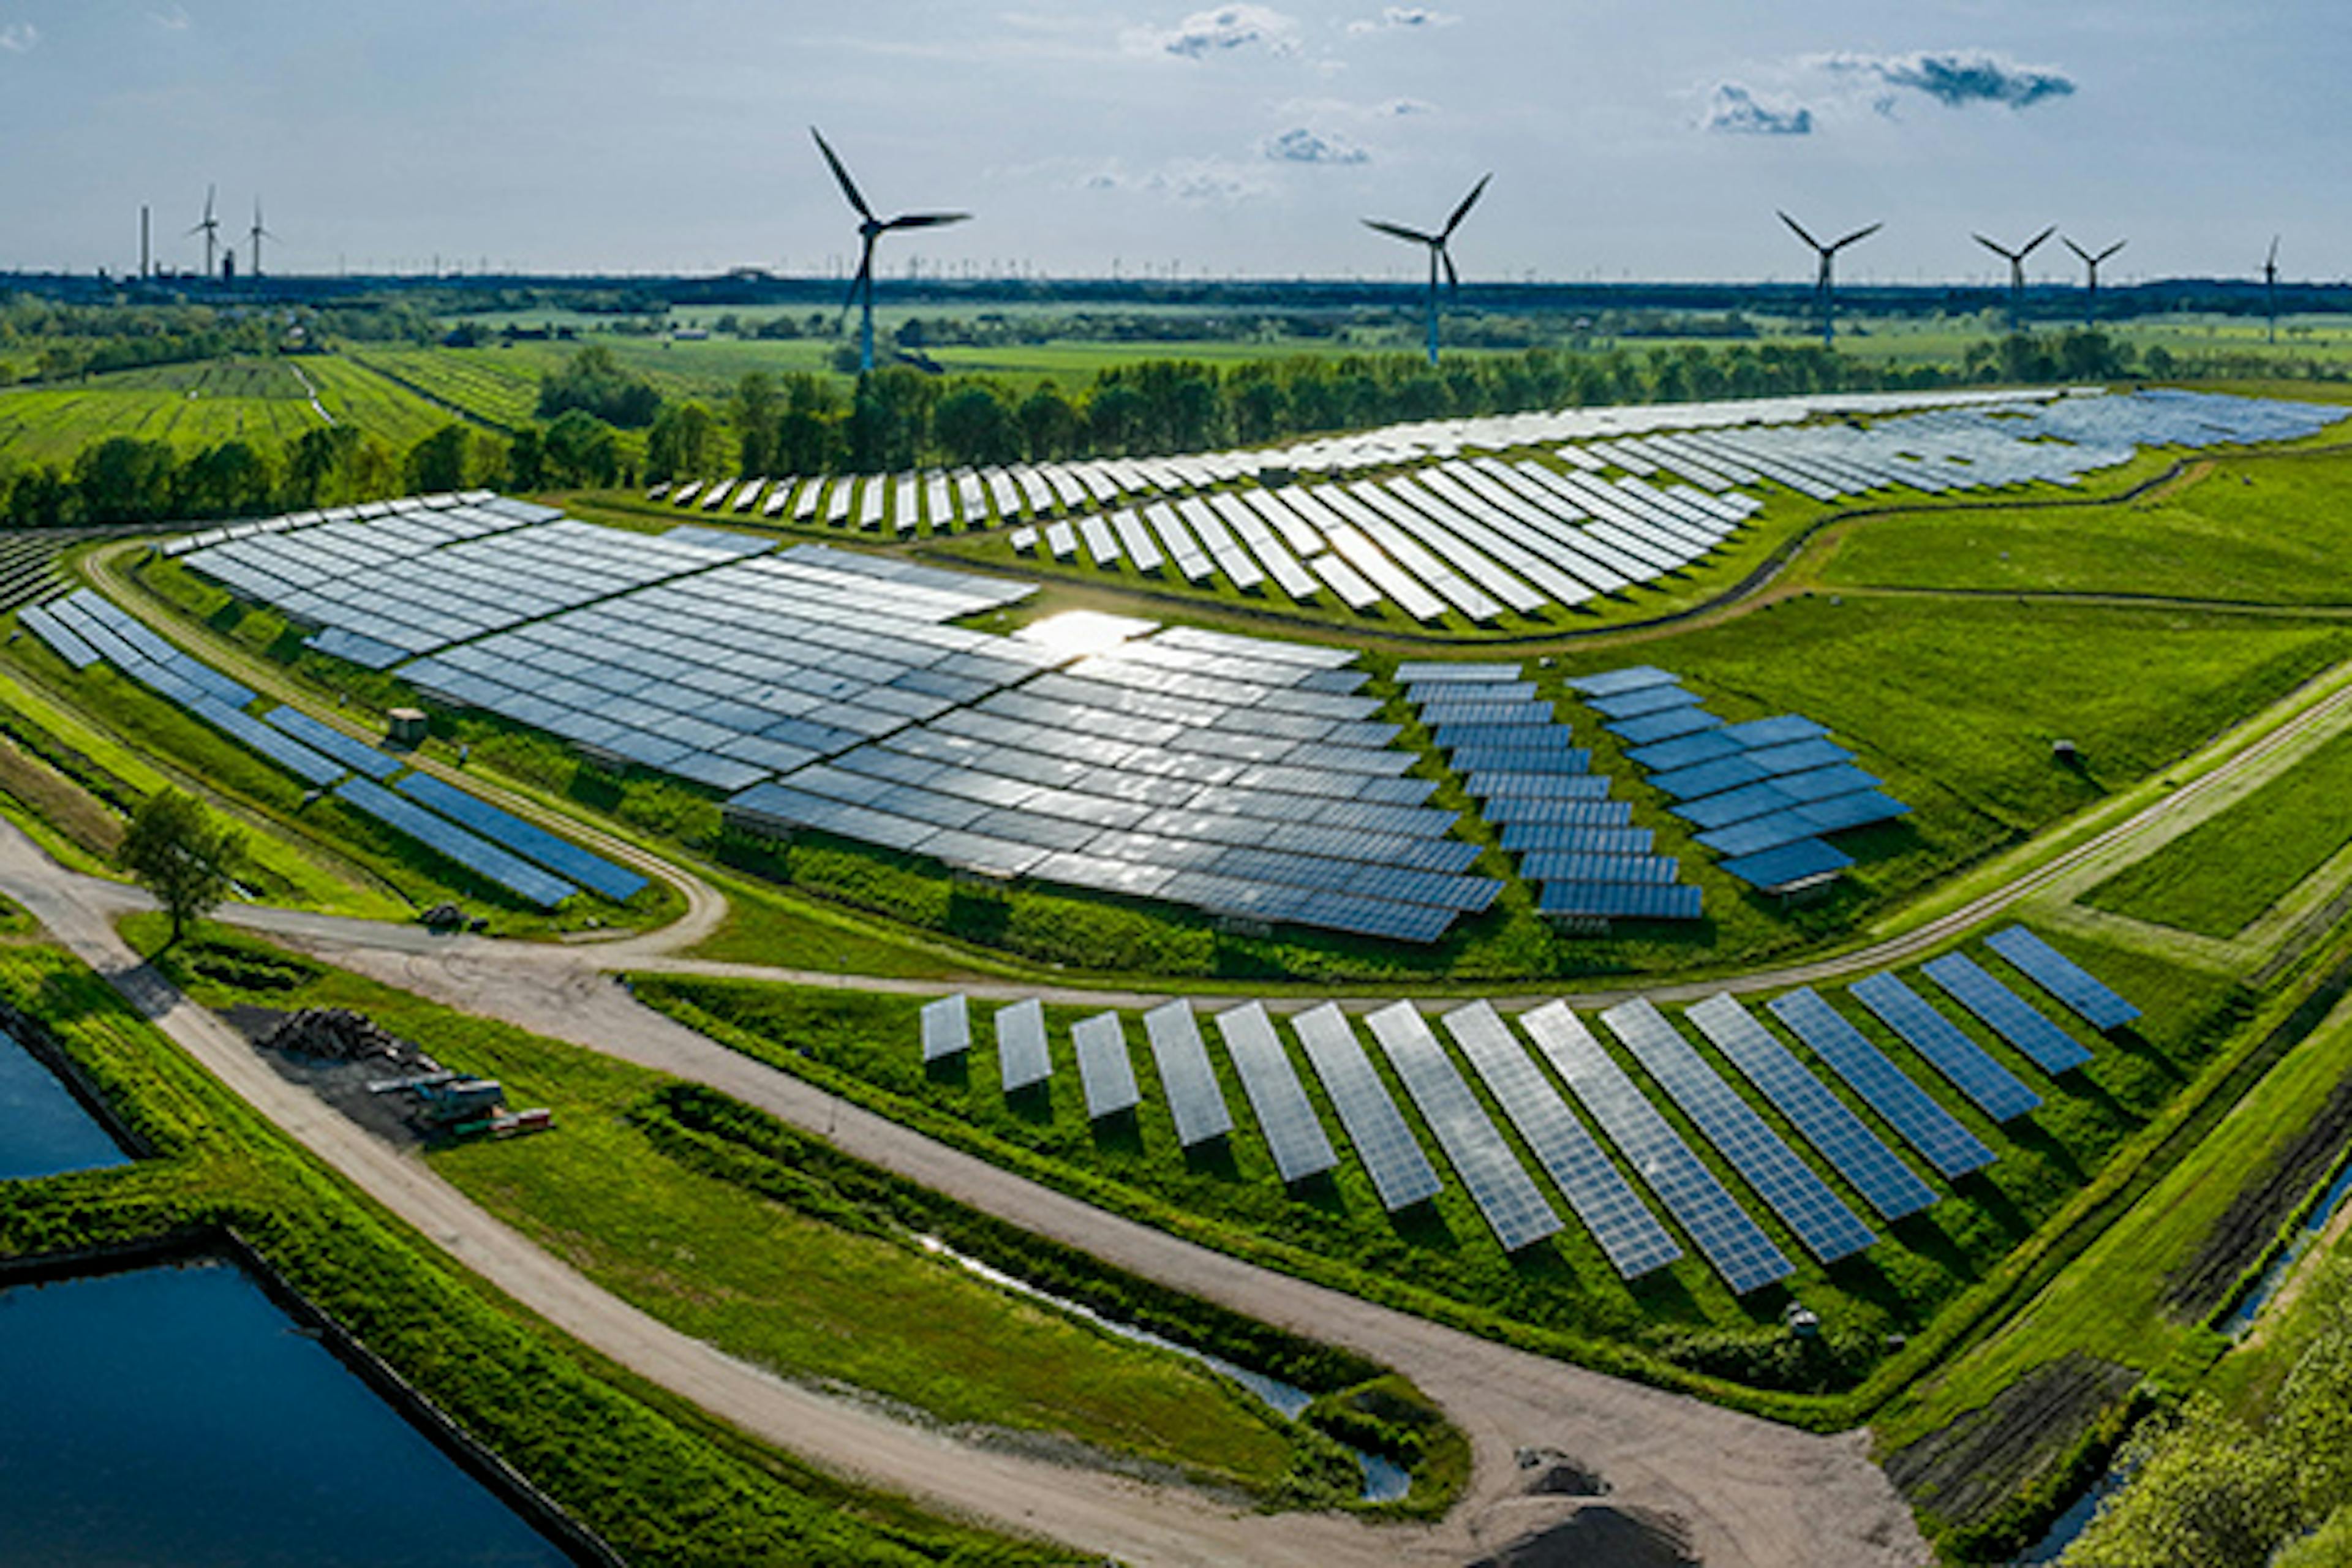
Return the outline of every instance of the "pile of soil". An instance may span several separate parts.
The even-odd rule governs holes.
[[[1697,1568],[1684,1526],[1671,1516],[1646,1510],[1595,1504],[1583,1507],[1563,1521],[1531,1531],[1472,1564],[1469,1568]]]
[[[1529,1496],[1600,1497],[1610,1490],[1606,1479],[1560,1451],[1549,1448],[1522,1448],[1516,1455],[1521,1476],[1521,1492]]]
[[[224,1016],[253,1046],[257,1054],[285,1079],[304,1086],[341,1114],[384,1140],[405,1147],[424,1142],[409,1120],[405,1097],[370,1093],[370,1083],[439,1071],[438,1064],[414,1044],[389,1034],[364,1016],[346,1009],[304,1009],[292,1014],[246,1004],[226,1009]]]

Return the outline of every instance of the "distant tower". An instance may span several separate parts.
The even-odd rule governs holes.
[[[143,281],[152,276],[152,212],[148,205],[142,205],[140,213],[140,277]]]
[[[236,254],[233,246],[223,249],[220,261],[220,278],[223,284],[233,284],[236,277]]]
[[[253,221],[249,233],[248,259],[248,275],[257,279],[262,276],[263,239],[278,237],[264,226],[260,198],[256,197]]]

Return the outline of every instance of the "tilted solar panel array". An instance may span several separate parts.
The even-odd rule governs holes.
[[[1809,987],[1774,997],[1768,1008],[1942,1175],[1951,1180],[1994,1163],[1994,1152],[1884,1055],[1855,1026]]]
[[[1338,1158],[1262,1004],[1254,1002],[1216,1015],[1215,1022],[1283,1182],[1292,1184],[1332,1169]]]
[[[1391,1213],[1428,1200],[1443,1188],[1440,1180],[1336,1003],[1325,1003],[1297,1016],[1292,1022],[1298,1039],[1386,1209]]]
[[[1890,972],[1867,976],[1849,988],[1852,994],[1997,1123],[2025,1115],[2039,1108],[2041,1098]]]
[[[1678,862],[1653,852],[1646,831],[1630,828],[1630,805],[1609,800],[1610,780],[1590,771],[1591,752],[1574,744],[1573,733],[1516,665],[1405,663],[1397,671],[1408,699],[1487,820],[1500,828],[1505,849],[1521,854],[1521,876],[1538,885],[1538,909],[1549,917],[1696,920],[1701,912],[1702,892],[1682,882]]]
[[[993,1018],[1002,1089],[1010,1096],[1047,1081],[1054,1069],[1041,1004],[1034,997],[1000,1006]]]
[[[1561,1223],[1495,1127],[1420,1014],[1409,1003],[1398,1002],[1370,1015],[1367,1023],[1471,1196],[1506,1251],[1516,1251],[1559,1231]]]
[[[1909,808],[1881,792],[1878,781],[1854,765],[1851,752],[1828,739],[1822,725],[1793,714],[1729,725],[1707,711],[1667,672],[1645,666],[1570,679],[1570,685],[1628,747],[1627,759],[1649,771],[1649,783],[1675,800],[1670,810],[1692,825],[1699,844],[1718,853],[1722,870],[1765,891],[1783,891],[1817,883],[1852,865],[1851,857],[1825,840],[1829,833],[1892,819]]]
[[[1071,1037],[1079,1068],[1088,1118],[1091,1121],[1136,1109],[1141,1100],[1122,1021],[1117,1013],[1103,1013],[1085,1018],[1072,1026]]]
[[[2140,1010],[2023,926],[2011,926],[1987,936],[1985,945],[2095,1028],[2104,1032],[2124,1027],[2141,1016]]]
[[[1156,1068],[1182,1147],[1188,1148],[1230,1134],[1234,1124],[1190,1005],[1179,998],[1146,1013],[1143,1020]]]
[[[927,1065],[964,1054],[971,1044],[968,999],[961,994],[937,999],[923,1005],[919,1016],[923,1060]]]
[[[1922,964],[1922,973],[1982,1023],[2045,1071],[2054,1076],[2089,1063],[2093,1053],[1961,952],[1953,951]]]

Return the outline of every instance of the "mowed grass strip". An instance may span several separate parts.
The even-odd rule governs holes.
[[[295,988],[247,992],[223,981],[240,953],[284,963],[277,951],[253,939],[213,930],[197,944],[158,954],[173,976],[207,1005],[356,1008],[443,1060],[506,1083],[509,1103],[553,1108],[558,1128],[547,1136],[438,1148],[429,1162],[469,1196],[618,1295],[679,1330],[791,1378],[850,1384],[941,1421],[1055,1434],[1265,1495],[1290,1470],[1294,1442],[1283,1426],[1244,1394],[1175,1356],[1118,1341],[1054,1310],[1010,1296],[886,1230],[834,1224],[667,1158],[632,1117],[672,1079],[497,1023],[470,1017],[346,973],[325,968]],[[124,928],[143,951],[160,947],[165,932],[158,917],[134,917]]]
[[[2242,930],[2352,842],[2352,816],[2343,806],[2352,796],[2352,731],[2337,736],[2263,787],[2095,887],[2082,900],[2092,907],[2214,937],[2229,937]]]

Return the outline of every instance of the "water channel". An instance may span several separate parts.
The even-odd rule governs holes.
[[[15,1038],[0,1031],[0,1180],[39,1177],[125,1163],[127,1156],[103,1127],[46,1066]]]

